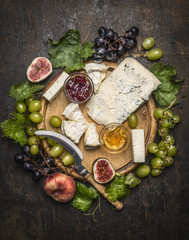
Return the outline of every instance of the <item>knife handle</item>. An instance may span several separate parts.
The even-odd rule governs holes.
[[[113,202],[110,200],[109,200],[105,191],[105,187],[100,184],[97,183],[93,178],[92,174],[90,173],[88,173],[85,177],[85,179],[95,187],[98,191],[98,192],[104,196],[117,210],[121,210],[123,208],[123,204],[117,200],[118,201]]]

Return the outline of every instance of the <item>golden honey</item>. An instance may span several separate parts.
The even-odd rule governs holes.
[[[104,143],[108,148],[117,150],[118,149],[119,149],[125,144],[126,140],[126,134],[124,130],[119,126],[118,127],[110,129],[107,129],[103,136],[103,139]]]

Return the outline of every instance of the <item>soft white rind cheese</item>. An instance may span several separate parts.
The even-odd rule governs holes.
[[[83,68],[85,69],[87,74],[92,80],[94,84],[94,92],[97,93],[102,81],[105,79],[107,70],[109,67],[107,66],[103,63],[88,63],[90,64],[85,64],[87,65]]]
[[[43,97],[49,101],[50,102],[52,102],[54,99],[60,92],[63,88],[63,85],[65,80],[69,75],[67,73],[63,72],[57,79],[49,88],[43,95]]]
[[[89,126],[86,131],[84,137],[84,145],[85,149],[94,149],[98,147],[100,147],[99,136],[97,132],[96,127],[94,123],[90,123]]]
[[[97,94],[93,95],[91,99],[87,102],[86,107],[89,109],[88,114],[93,120],[99,124],[103,124],[105,125],[114,122],[122,123],[128,118],[131,113],[135,111],[150,98],[152,92],[156,89],[160,82],[152,73],[136,60],[132,58],[125,58],[119,65],[102,83],[99,89]]]
[[[89,124],[84,117],[80,109],[78,104],[72,103],[70,103],[65,109],[62,115],[63,115],[69,120],[64,120],[62,123],[61,129],[63,134],[73,141],[74,143],[78,144],[81,137],[85,132],[89,125]]]
[[[74,103],[71,103],[68,105],[67,106],[62,114],[64,116],[68,119],[73,121],[82,122],[86,124],[88,124],[83,115],[80,109],[78,104]]]
[[[78,144],[81,137],[85,132],[87,128],[87,125],[81,122],[71,121],[67,120],[63,120],[62,122],[61,129],[63,134],[75,143]]]
[[[133,162],[136,163],[144,163],[145,161],[145,147],[144,130],[142,129],[133,129],[132,132],[132,139],[133,155]]]

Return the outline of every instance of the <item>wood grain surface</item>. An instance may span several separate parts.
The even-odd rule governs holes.
[[[187,95],[184,99],[180,101],[179,105],[172,107],[173,111],[181,116],[182,121],[170,132],[175,138],[178,151],[173,165],[163,171],[162,175],[156,178],[149,176],[143,180],[140,186],[132,190],[130,196],[123,200],[124,208],[120,211],[113,210],[110,204],[101,197],[101,206],[103,217],[97,209],[95,215],[96,221],[89,215],[83,215],[80,211],[73,208],[69,203],[61,204],[54,201],[44,193],[42,187],[44,179],[38,182],[33,182],[31,178],[31,172],[24,171],[22,167],[13,161],[14,154],[20,152],[21,148],[10,140],[1,138],[0,179],[0,203],[1,207],[0,214],[0,240],[28,240],[32,239],[45,240],[71,239],[78,240],[83,239],[136,240],[140,239],[151,240],[168,240],[189,239],[188,227],[189,221],[189,180],[188,175],[189,167],[188,154],[189,118],[188,71],[189,53],[189,18],[188,13],[189,5],[187,0],[150,0],[116,0],[87,0],[52,1],[22,0],[0,0],[0,30],[1,34],[0,43],[1,52],[0,57],[0,78],[1,84],[0,105],[0,122],[5,121],[14,109],[14,100],[8,96],[8,91],[11,85],[26,80],[26,69],[35,57],[41,56],[48,57],[48,39],[58,40],[68,29],[75,28],[79,30],[82,42],[89,33],[88,40],[93,41],[98,33],[98,27],[103,26],[114,29],[120,35],[134,25],[139,27],[140,31],[137,41],[140,46],[146,37],[155,37],[155,46],[162,49],[165,55],[158,61],[176,66],[178,79],[185,79],[180,95]],[[57,68],[44,83],[45,87],[62,70]],[[139,61],[148,68],[153,64],[145,58],[140,58]],[[93,203],[90,212],[99,204],[97,198]],[[148,155],[146,161],[149,165],[152,156]],[[158,135],[155,142],[159,141]],[[131,52],[135,53],[136,49]]]

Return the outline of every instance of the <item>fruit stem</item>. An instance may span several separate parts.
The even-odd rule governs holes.
[[[185,95],[177,98],[173,101],[172,101],[170,105],[163,110],[164,111],[172,107],[177,100],[187,97]]]

